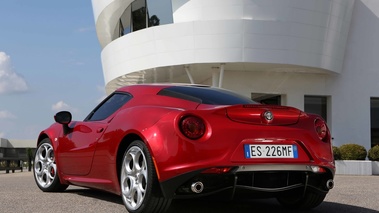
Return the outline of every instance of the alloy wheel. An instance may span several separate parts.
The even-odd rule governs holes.
[[[146,195],[147,183],[148,178],[147,161],[142,149],[137,146],[131,146],[124,156],[121,172],[121,179],[122,197],[127,208],[131,210],[136,210],[140,207],[144,200]]]
[[[36,180],[39,185],[43,188],[47,188],[51,186],[56,177],[56,166],[53,147],[48,143],[42,143],[38,148],[35,156],[34,171]]]

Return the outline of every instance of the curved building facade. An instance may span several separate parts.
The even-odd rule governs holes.
[[[257,101],[273,104],[290,105],[306,111],[321,114],[327,121],[332,131],[336,147],[345,143],[357,143],[369,148],[375,144],[379,144],[379,122],[374,121],[379,117],[379,106],[379,84],[374,79],[378,80],[377,59],[372,58],[379,50],[375,37],[379,32],[379,4],[374,0],[205,0],[162,0],[158,1],[152,0],[92,0],[97,33],[102,50],[101,55],[106,89],[108,93],[124,85],[140,83],[173,82],[205,84],[234,90]]]

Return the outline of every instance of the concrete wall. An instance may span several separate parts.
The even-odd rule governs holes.
[[[357,143],[363,145],[368,149],[370,148],[370,97],[379,97],[379,44],[378,40],[379,36],[379,1],[375,0],[357,0],[354,7],[343,67],[341,74],[332,78],[328,81],[330,85],[330,91],[333,98],[332,103],[332,109],[331,113],[333,118],[332,123],[333,133],[335,140],[335,144],[340,145],[346,143]]]
[[[108,26],[114,26],[121,7],[126,7],[132,1],[108,0],[92,0],[98,35],[101,44],[105,44],[101,54],[105,81],[110,91],[122,85],[122,78],[128,78],[125,75],[141,71],[154,73],[155,79],[163,79],[164,69],[176,73],[179,67],[189,66],[191,72],[198,74],[194,78],[196,83],[212,84],[212,68],[225,63],[225,72],[222,86],[248,96],[252,93],[269,93],[282,95],[284,104],[304,109],[304,95],[328,96],[328,123],[332,131],[334,145],[339,146],[346,143],[358,143],[370,149],[370,97],[379,97],[379,0],[222,0],[173,0],[174,24],[158,26],[132,33],[112,41],[114,29]],[[184,75],[170,80],[188,83],[188,78]]]

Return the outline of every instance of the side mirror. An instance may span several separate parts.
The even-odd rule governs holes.
[[[71,122],[72,118],[72,114],[70,112],[66,111],[62,111],[55,114],[54,119],[57,123],[62,124],[63,128],[64,134],[68,134],[71,129],[68,125]]]

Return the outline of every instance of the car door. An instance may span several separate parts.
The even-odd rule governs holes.
[[[65,174],[72,175],[85,175],[89,173],[91,168],[92,163],[93,155],[95,151],[97,142],[102,135],[107,126],[107,122],[73,122],[69,125],[72,130],[69,134],[63,136],[59,139],[58,154],[58,158],[60,163],[60,167],[61,171]]]
[[[97,107],[90,114],[84,121],[75,122],[71,122],[69,126],[71,130],[69,133],[59,138],[58,152],[58,156],[60,168],[63,173],[69,175],[87,175],[91,170],[92,163],[97,144],[107,128],[112,119],[117,113],[117,112],[124,104],[130,100],[132,96],[127,93],[113,93],[107,98]]]

